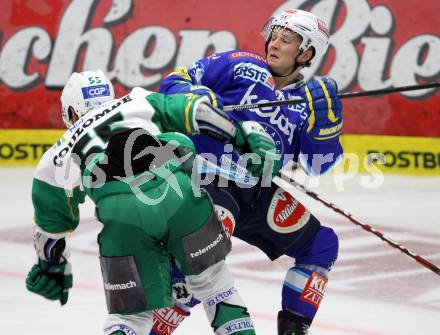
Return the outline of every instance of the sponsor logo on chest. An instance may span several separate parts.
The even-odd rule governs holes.
[[[248,79],[256,83],[260,83],[265,86],[271,89],[274,89],[274,83],[273,78],[269,71],[255,64],[251,63],[240,63],[234,66],[234,80],[238,78],[243,78]]]
[[[263,118],[276,128],[282,134],[278,135],[286,139],[289,145],[293,143],[294,136],[297,125],[291,122],[288,117],[284,112],[285,110],[280,107],[282,106],[278,106],[274,108],[258,108],[250,109],[250,111],[255,113],[261,118]],[[249,86],[242,98],[239,104],[242,105],[263,103],[268,101],[266,95],[266,99],[262,99],[262,96],[258,92],[256,88],[257,83]],[[276,93],[274,93],[273,98],[275,101],[276,97]]]

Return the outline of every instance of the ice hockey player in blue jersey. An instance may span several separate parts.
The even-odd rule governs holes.
[[[342,106],[337,96],[337,86],[333,79],[323,78],[304,83],[300,70],[319,62],[327,50],[329,43],[329,33],[325,22],[311,13],[300,10],[288,9],[270,18],[262,30],[265,43],[266,58],[251,52],[239,50],[215,54],[195,62],[190,69],[181,66],[162,81],[160,89],[162,93],[185,93],[190,92],[209,96],[213,105],[251,104],[270,101],[291,99],[297,97],[303,98],[306,102],[302,104],[236,111],[228,115],[238,123],[256,121],[272,136],[283,165],[293,161],[312,175],[319,175],[331,169],[341,158],[343,153],[339,138],[342,126]],[[332,229],[322,225],[312,213],[286,191],[273,184],[268,187],[258,184],[251,188],[244,188],[231,182],[225,189],[214,182],[204,186],[212,198],[221,217],[232,223],[234,236],[260,248],[272,261],[282,255],[287,255],[295,259],[294,265],[288,271],[283,282],[281,309],[278,314],[278,335],[307,334],[324,295],[330,270],[337,257],[338,247],[338,238]],[[198,154],[213,153],[218,157],[226,152],[223,144],[207,134],[193,136]]]

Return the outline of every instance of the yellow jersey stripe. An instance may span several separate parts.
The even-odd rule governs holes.
[[[213,91],[209,90],[211,91],[208,91],[211,99],[212,105],[217,108],[218,106],[217,98],[216,97]]]
[[[191,97],[191,99],[187,104],[185,108],[185,128],[187,132],[187,133],[192,134],[194,131],[191,126],[192,112],[192,108],[194,100],[195,102],[196,97],[194,94],[186,95]]]

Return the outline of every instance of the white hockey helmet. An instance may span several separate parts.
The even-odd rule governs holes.
[[[75,113],[79,118],[91,110],[97,107],[103,103],[114,99],[114,89],[112,83],[104,74],[100,69],[96,71],[86,71],[78,73],[74,72],[70,77],[64,87],[61,95],[62,113],[62,117],[65,124],[68,128],[73,124],[73,113]]]
[[[266,51],[272,31],[281,31],[284,29],[288,29],[298,34],[302,37],[302,42],[298,48],[302,53],[312,46],[314,49],[314,55],[310,61],[304,66],[309,66],[321,59],[321,58],[326,52],[329,45],[329,31],[326,23],[321,19],[315,15],[309,12],[297,9],[286,9],[281,13],[271,17],[264,26],[260,34],[266,39]]]

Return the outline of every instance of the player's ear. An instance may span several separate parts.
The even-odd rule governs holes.
[[[308,64],[311,60],[314,57],[315,53],[314,49],[311,47],[306,50],[299,55],[298,60],[301,64]]]
[[[78,114],[77,114],[72,106],[69,106],[68,110],[68,114],[69,120],[70,120],[72,124],[76,122],[79,118]]]

